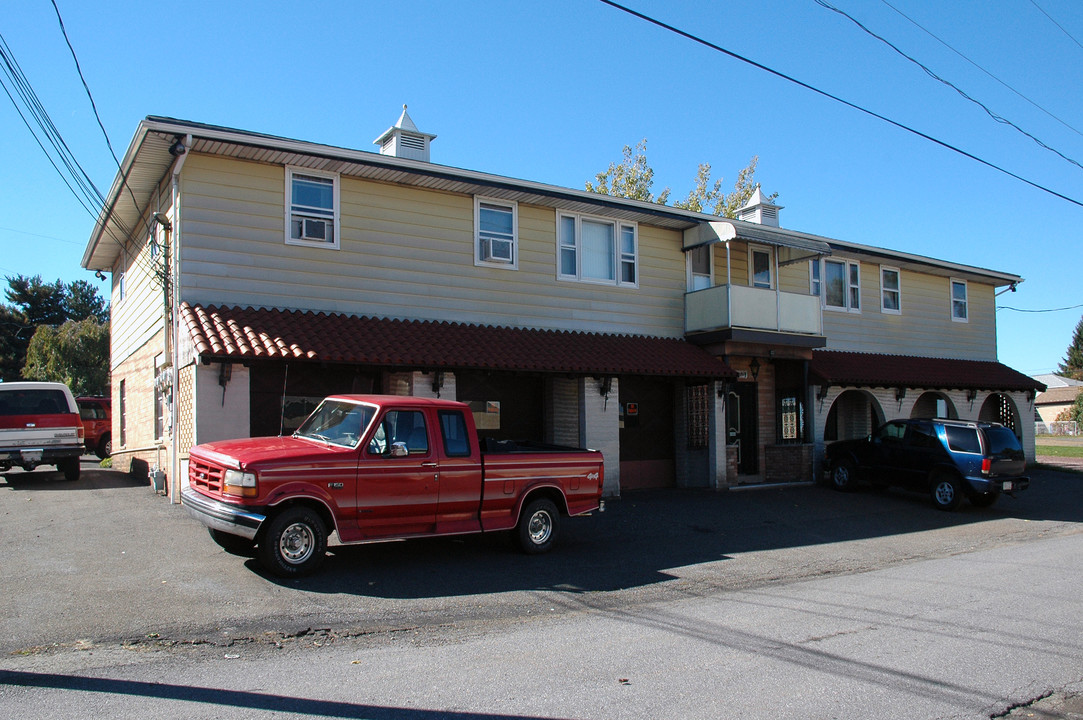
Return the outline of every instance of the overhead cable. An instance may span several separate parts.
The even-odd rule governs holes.
[[[1030,180],[953,145],[832,94],[706,40],[646,15],[633,10],[611,0],[600,0],[600,2],[659,27],[780,78],[910,133],[977,162],[1037,189],[1083,208],[1082,202]]]

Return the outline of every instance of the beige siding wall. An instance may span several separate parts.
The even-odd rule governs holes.
[[[880,265],[863,262],[861,266],[861,313],[853,313],[823,310],[823,321],[829,349],[865,352],[983,360],[996,360],[996,338],[994,286],[968,281],[969,320],[965,323],[952,321],[951,314],[949,278],[923,274],[903,269],[901,273],[901,315],[881,312]]]
[[[284,243],[285,169],[281,166],[194,155],[186,161],[182,179],[182,300],[206,304],[278,307],[386,317],[402,317],[515,326],[681,336],[683,326],[684,261],[680,251],[681,234],[647,226],[639,225],[639,289],[561,281],[556,278],[556,215],[553,209],[519,205],[519,270],[474,266],[473,197],[345,178],[341,179],[341,249],[300,247]]]
[[[160,247],[168,242],[163,229],[152,222],[148,231],[149,216],[145,216],[140,229],[135,231],[112,274],[112,286],[110,296],[111,326],[111,369],[115,370],[122,362],[143,347],[152,336],[162,330],[164,302],[162,285],[153,272],[154,267],[161,267],[161,261],[152,256],[150,240],[151,233],[155,233]],[[170,216],[171,192],[167,189],[159,194],[158,205],[162,212]],[[121,278],[123,274],[124,296],[121,299]]]

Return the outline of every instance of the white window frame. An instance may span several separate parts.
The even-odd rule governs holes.
[[[809,261],[809,289],[810,295],[817,297],[822,297],[823,292],[822,288],[823,284],[823,270],[820,257]]]
[[[755,245],[750,244],[748,247],[748,281],[749,287],[764,289],[774,289],[776,281],[774,267],[774,255],[771,247],[767,246]],[[756,284],[755,275],[754,257],[756,253],[762,253],[767,256],[768,278],[768,284],[765,286]]]
[[[517,270],[519,257],[518,216],[518,206],[516,202],[481,196],[474,196],[474,262],[476,266],[497,268],[511,270]],[[483,235],[481,228],[481,213],[482,205],[509,210],[512,217],[512,232],[510,238],[498,237],[497,233]],[[487,237],[510,240],[512,247],[512,262],[504,262],[493,260],[485,260],[482,253],[482,241]]]
[[[286,244],[306,247],[339,250],[341,241],[340,202],[340,174],[299,167],[285,166],[285,213],[284,231]],[[332,197],[333,207],[329,218],[332,222],[332,230],[334,234],[333,242],[318,241],[292,238],[292,223],[294,214],[293,201],[293,179],[295,175],[307,176],[317,178],[328,179],[332,181]],[[296,213],[303,216],[305,213]]]
[[[880,265],[881,312],[887,314],[902,315],[901,295],[902,296],[901,270],[896,267]],[[897,287],[893,290],[887,288],[884,280],[885,272],[889,272],[894,273],[897,281]],[[888,292],[896,294],[896,302],[897,308],[894,309],[887,307],[885,301]]]
[[[714,286],[714,271],[713,244],[708,244],[693,249],[686,252],[687,284],[688,292],[693,292],[700,289],[706,289]],[[705,252],[707,256],[707,274],[696,273],[694,269],[693,259],[693,255],[697,250],[701,250]],[[702,278],[706,279],[706,286],[701,288],[697,288],[696,278]]]
[[[968,284],[965,279],[955,278],[949,278],[949,311],[952,322],[969,323],[969,293]],[[964,296],[962,300],[964,311],[964,317],[957,316],[955,309],[956,300],[954,292],[956,284],[963,286]]]
[[[640,272],[638,258],[638,223],[591,215],[557,211],[556,216],[556,268],[558,280],[588,283],[630,288],[638,288]],[[614,279],[608,279],[584,277],[582,271],[582,251],[581,242],[583,221],[611,225],[613,229],[613,261]],[[575,253],[575,274],[563,273],[562,268],[561,255],[564,250]],[[632,253],[625,253],[622,249],[622,233],[624,229],[631,229],[634,249]],[[563,219],[572,219],[574,223],[574,235],[573,242],[569,243],[563,233]],[[624,264],[631,262],[635,281],[622,281]]]
[[[844,306],[831,305],[827,304],[827,292],[826,287],[822,287],[821,300],[821,305],[826,310],[837,312],[861,313],[861,290],[860,279],[861,273],[860,262],[841,258],[824,258],[821,270],[821,286],[826,285],[826,265],[830,263],[842,265],[844,270]],[[852,284],[852,269],[857,269],[858,281],[856,286]],[[858,306],[854,307],[852,301],[852,294],[853,290],[857,290]]]

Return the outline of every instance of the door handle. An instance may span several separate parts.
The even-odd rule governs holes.
[[[435,462],[423,462],[422,464],[421,462],[421,467],[429,468],[432,467],[437,467],[439,463]]]

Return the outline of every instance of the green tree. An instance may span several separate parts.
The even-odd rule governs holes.
[[[63,382],[77,395],[108,395],[109,381],[109,322],[101,323],[96,318],[86,318],[82,320],[70,320],[58,327],[39,325],[29,344],[25,366],[22,373],[24,379]]]
[[[108,322],[109,310],[104,299],[95,287],[86,281],[75,281],[67,284],[58,279],[51,283],[44,282],[40,275],[32,277],[17,275],[7,277],[8,287],[4,294],[11,305],[0,304],[0,380],[12,381],[24,378],[22,371],[26,363],[28,349],[31,339],[39,326],[57,327],[69,320],[94,319],[100,323]]]
[[[647,162],[646,153],[647,140],[643,139],[634,148],[626,145],[623,149],[623,160],[619,163],[611,163],[607,170],[596,175],[596,184],[588,181],[585,185],[587,191],[612,196],[663,204],[668,203],[669,188],[664,189],[657,197],[652,194],[651,189],[653,185],[654,171]]]
[[[596,175],[596,183],[586,182],[586,191],[662,204],[668,203],[670,192],[668,187],[656,197],[650,192],[654,182],[654,170],[648,163],[646,155],[647,140],[643,139],[635,147],[627,146],[623,148],[623,160],[619,163],[611,163],[607,170]],[[674,207],[699,212],[734,218],[760,185],[754,178],[759,156],[753,156],[748,165],[739,172],[732,193],[723,193],[721,189],[722,180],[711,180],[711,166],[707,163],[700,164],[693,182],[693,186],[685,200],[674,202]],[[777,192],[767,197],[768,201],[774,201],[778,196]]]
[[[1078,380],[1083,380],[1083,318],[1081,318],[1075,329],[1071,343],[1067,349],[1065,358],[1059,365],[1058,372],[1060,375]]]

